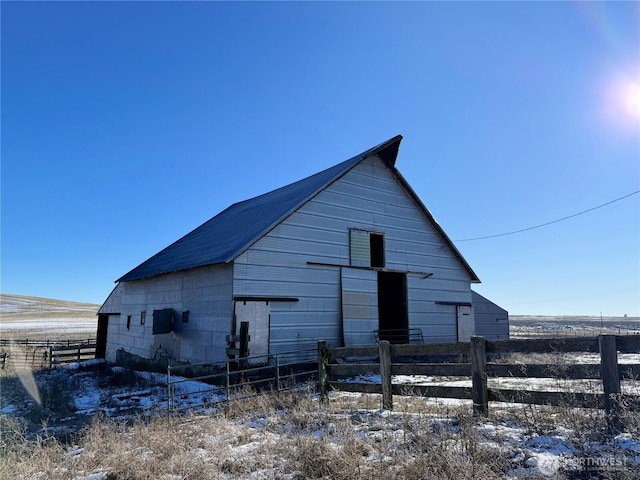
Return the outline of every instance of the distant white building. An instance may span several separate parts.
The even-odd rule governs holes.
[[[320,338],[334,346],[374,344],[377,337],[406,342],[410,331],[426,342],[467,341],[474,332],[485,332],[490,338],[508,336],[508,322],[490,324],[485,315],[487,300],[471,292],[471,284],[480,280],[395,166],[402,136],[397,136],[333,167],[271,192],[231,206],[118,279],[116,287],[99,310],[97,355],[114,362],[117,349],[149,359],[162,355],[190,362],[220,361],[228,358],[228,335],[237,335],[241,321],[249,321],[251,356],[314,348]]]

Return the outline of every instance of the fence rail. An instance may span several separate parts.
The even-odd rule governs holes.
[[[382,340],[378,346],[349,348],[329,348],[324,340],[318,343],[318,363],[321,399],[326,402],[329,389],[353,392],[382,393],[382,407],[393,409],[393,395],[415,395],[473,400],[474,414],[487,415],[490,401],[558,405],[605,409],[614,423],[618,422],[617,413],[621,402],[640,404],[640,395],[622,395],[620,380],[637,380],[640,376],[640,364],[618,364],[617,353],[640,353],[640,335],[625,336],[603,335],[592,337],[487,341],[481,337],[473,337],[469,343],[418,345],[394,345]],[[488,387],[487,380],[489,378],[552,378],[578,380],[600,379],[603,393],[538,391]],[[491,362],[494,358],[515,353],[531,354],[588,352],[600,354],[600,364],[570,364],[566,365],[525,363],[511,364]],[[471,378],[471,386],[414,385],[392,384],[392,375],[421,375]],[[380,375],[380,383],[363,383],[344,380],[357,375]]]
[[[0,340],[0,370],[8,367],[19,368],[53,368],[58,366],[87,360],[95,357],[96,339],[83,339],[59,341],[25,340],[10,340],[4,339]]]
[[[418,328],[406,328],[404,329],[392,329],[374,330],[374,337],[377,343],[382,340],[386,340],[394,344],[424,344],[422,329]]]

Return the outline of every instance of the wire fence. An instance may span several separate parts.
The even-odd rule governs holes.
[[[596,317],[546,317],[510,316],[510,337],[515,338],[541,338],[564,337],[610,335],[640,335],[640,318],[632,317],[604,317],[600,320]]]
[[[589,337],[601,335],[640,335],[640,324],[637,328],[629,327],[603,327],[581,328],[575,328],[571,326],[552,328],[545,326],[538,326],[520,325],[511,323],[510,328],[510,338],[520,338],[524,339],[531,338],[550,338],[573,337]]]
[[[283,392],[312,381],[317,383],[317,351],[313,349],[271,355],[253,356],[215,363],[205,363],[169,366],[167,372],[168,413],[172,414],[202,406],[206,407],[231,400],[251,397],[266,391]]]

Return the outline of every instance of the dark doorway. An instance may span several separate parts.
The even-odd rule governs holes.
[[[105,358],[106,354],[107,339],[108,321],[109,317],[108,315],[100,314],[98,317],[97,335],[96,344],[95,358]]]
[[[370,233],[370,267],[376,267],[381,268],[385,266],[384,245],[384,236],[381,234]]]
[[[407,279],[405,273],[391,272],[384,272],[380,271],[378,274],[378,306],[379,328],[379,340],[387,340],[393,343],[409,343],[407,296]]]

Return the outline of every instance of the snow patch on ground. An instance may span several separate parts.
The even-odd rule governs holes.
[[[17,407],[16,406],[12,404],[10,404],[3,406],[0,410],[0,412],[4,415],[10,415],[16,412],[17,411]]]

